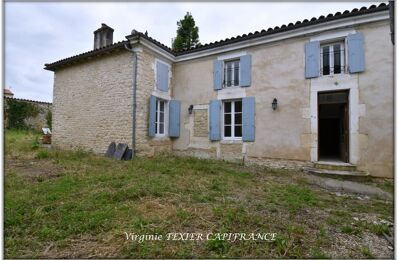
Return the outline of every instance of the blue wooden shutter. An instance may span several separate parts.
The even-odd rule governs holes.
[[[161,91],[167,92],[169,87],[168,85],[169,83],[169,67],[165,64],[161,62],[157,61],[159,62],[156,62],[156,79],[157,89]]]
[[[149,104],[149,115],[148,130],[148,134],[150,137],[154,137],[155,135],[156,116],[156,101],[157,101],[155,96],[151,95],[150,97]]]
[[[348,69],[350,73],[364,72],[365,68],[365,63],[364,52],[363,41],[364,41],[362,33],[357,33],[353,34],[349,34],[347,37],[348,59]]]
[[[305,77],[308,78],[312,78],[317,77],[319,76],[320,62],[320,45],[319,41],[312,41],[314,42],[309,42],[305,44]]]
[[[222,89],[223,75],[223,61],[217,60],[215,60],[213,64],[213,78],[214,90],[220,90]]]
[[[251,55],[249,54],[241,57],[240,58],[240,78],[241,76],[240,82],[240,86],[243,87],[249,87],[251,84],[251,61]]]
[[[180,101],[176,100],[170,100],[169,105],[169,136],[172,137],[179,137],[180,135]]]
[[[253,97],[247,97],[242,99],[242,123],[243,127],[242,132],[242,140],[244,141],[253,142],[255,139],[255,98]]]
[[[210,119],[210,127],[209,136],[210,140],[215,141],[220,140],[221,138],[220,118],[221,114],[221,101],[219,100],[212,100],[210,103],[209,107]]]

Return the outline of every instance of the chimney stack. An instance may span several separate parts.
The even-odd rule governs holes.
[[[95,31],[94,32],[94,50],[97,49],[113,44],[113,35],[114,29],[113,29],[105,24],[103,23],[102,23],[100,28]]]

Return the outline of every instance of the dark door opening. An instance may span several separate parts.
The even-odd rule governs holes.
[[[348,152],[349,143],[348,136],[349,136],[348,113],[348,91],[338,92],[318,93],[318,156],[319,160],[338,161],[349,162],[349,150]]]

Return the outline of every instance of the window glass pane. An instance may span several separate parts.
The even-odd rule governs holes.
[[[231,125],[231,114],[225,114],[224,117],[224,124],[227,125]]]
[[[242,137],[242,126],[235,126],[235,137]]]
[[[330,56],[329,50],[329,46],[326,46],[322,48],[323,54],[323,75],[329,75],[330,73],[329,54]]]
[[[224,112],[226,113],[230,113],[231,111],[231,102],[225,102],[224,105]]]
[[[232,82],[232,63],[228,62],[230,63],[227,63],[227,84],[225,85],[230,86],[231,86]]]
[[[241,113],[237,113],[236,115],[235,113],[235,119],[234,123],[237,124],[242,124],[242,114]]]
[[[337,44],[333,46],[334,54],[334,73],[337,74],[341,73],[341,51],[340,44]]]
[[[164,123],[164,114],[162,111],[159,116],[159,119],[160,123]]]
[[[237,86],[239,85],[239,61],[235,61],[234,64],[234,85]]]
[[[158,134],[158,124],[156,120],[155,125],[155,134]]]
[[[224,126],[224,136],[227,137],[231,137],[231,126]]]
[[[162,123],[160,124],[159,125],[159,134],[164,134],[164,124]]]
[[[164,111],[164,107],[165,103],[164,101],[160,101],[160,111],[164,112],[162,111]]]
[[[235,112],[242,112],[242,101],[235,101]]]

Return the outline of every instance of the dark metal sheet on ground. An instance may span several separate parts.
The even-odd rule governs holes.
[[[133,155],[132,149],[127,149],[124,154],[122,159],[125,160],[130,160],[132,159],[132,155]]]
[[[128,147],[128,145],[126,144],[119,143],[116,148],[116,150],[113,157],[118,160],[121,160]]]
[[[107,150],[105,154],[106,157],[113,158],[114,154],[116,150],[116,146],[115,142],[111,142],[109,145]]]

